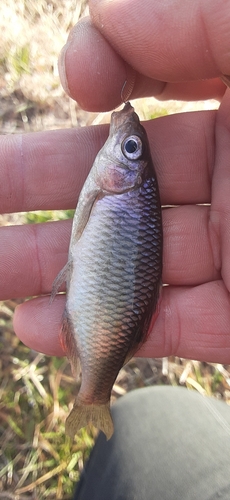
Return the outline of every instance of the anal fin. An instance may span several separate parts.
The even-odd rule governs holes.
[[[72,374],[76,378],[78,378],[80,373],[80,364],[75,337],[74,336],[74,330],[71,322],[67,315],[66,311],[64,311],[62,324],[61,329],[59,334],[59,338],[61,346],[71,365]]]

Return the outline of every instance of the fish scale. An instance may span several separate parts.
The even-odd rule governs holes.
[[[139,252],[136,259],[142,261],[142,253],[146,254],[149,261],[156,260],[156,265],[159,268],[158,260],[155,255],[155,250],[153,246],[155,236],[150,229],[150,234],[146,238],[140,239],[138,230],[132,239],[132,227],[129,227],[129,212],[119,214],[119,209],[122,203],[128,203],[127,194],[111,197],[105,198],[99,202],[104,207],[102,212],[97,205],[85,232],[84,237],[85,246],[83,249],[83,241],[80,242],[80,251],[85,253],[84,261],[85,265],[83,272],[87,278],[79,291],[74,290],[75,300],[75,309],[81,315],[81,308],[84,307],[85,312],[87,307],[92,308],[92,300],[91,295],[97,290],[95,294],[97,298],[102,295],[101,300],[107,303],[111,302],[111,314],[113,315],[114,303],[118,308],[123,299],[126,308],[126,293],[129,301],[133,294],[147,299],[149,295],[149,290],[154,289],[154,278],[156,274],[156,267],[154,266],[141,266],[137,261],[131,270],[130,265],[129,254],[124,249],[123,242],[128,243],[130,253],[137,253],[137,248]],[[104,242],[111,239],[111,231],[117,234],[111,244],[116,246],[113,259],[109,250],[103,251]],[[141,200],[137,200],[141,204],[136,207],[138,211],[146,202],[145,195]],[[112,228],[110,217],[108,213],[113,208],[113,223]],[[94,241],[94,247],[86,252],[86,247],[93,241]],[[102,311],[97,310],[102,325],[103,315]],[[82,319],[91,317],[94,322],[94,315],[91,316],[86,313]],[[139,289],[130,289],[130,284],[137,286],[139,283]],[[100,270],[99,275],[92,272],[96,267]],[[149,230],[149,224],[144,223],[146,227],[145,232]],[[119,280],[115,284],[113,278],[117,276]],[[123,222],[121,227],[118,221],[121,219],[120,214]],[[112,269],[108,277],[108,267]],[[76,257],[76,264],[79,270],[78,260]],[[133,192],[134,197],[137,198],[137,193]],[[126,225],[124,225],[124,220],[126,216]],[[125,273],[125,266],[127,266],[127,273]],[[89,329],[93,326],[89,324]],[[101,235],[96,238],[97,234]]]
[[[128,102],[121,111],[112,114],[109,137],[96,159],[80,196],[75,215],[69,253],[69,260],[65,270],[61,272],[54,285],[54,295],[64,274],[67,284],[67,300],[60,338],[64,349],[71,362],[74,371],[76,371],[77,357],[80,361],[82,374],[81,387],[73,408],[66,422],[67,433],[73,438],[78,429],[90,422],[103,431],[109,439],[113,431],[109,402],[112,387],[121,367],[138,349],[146,339],[150,328],[152,318],[156,310],[161,282],[162,264],[162,230],[160,201],[156,176],[152,163],[146,133],[132,107]]]

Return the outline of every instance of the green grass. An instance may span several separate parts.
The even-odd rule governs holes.
[[[73,218],[74,212],[74,210],[68,210],[64,211],[60,210],[54,211],[48,210],[46,211],[36,211],[25,213],[25,218],[26,222],[31,224],[36,223],[43,223],[49,221],[59,220],[63,220],[71,218]]]
[[[72,498],[73,489],[94,442],[95,430],[83,429],[72,444],[65,434],[65,421],[78,386],[71,376],[69,365],[65,358],[50,358],[32,351],[25,346],[15,337],[12,327],[13,302],[5,302],[0,309],[1,341],[1,357],[0,414],[0,491],[13,492],[21,498],[34,498],[35,492],[37,499],[47,498],[52,499],[68,499]]]

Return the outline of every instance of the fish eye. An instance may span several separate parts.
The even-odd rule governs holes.
[[[122,150],[124,155],[127,159],[131,159],[136,160],[140,158],[142,154],[143,150],[142,149],[142,142],[140,138],[137,136],[133,135],[128,137],[123,141],[122,146]]]

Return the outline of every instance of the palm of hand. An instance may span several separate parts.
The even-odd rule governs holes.
[[[229,255],[230,251],[230,183],[229,179],[230,137],[229,119],[230,113],[230,92],[226,91],[219,110],[174,115],[147,122],[146,127],[150,142],[153,160],[158,176],[161,195],[163,205],[177,205],[163,210],[164,238],[164,267],[163,282],[169,285],[163,289],[160,313],[148,340],[139,353],[143,356],[154,357],[171,355],[225,363],[229,362],[230,340],[230,309],[229,305],[230,273]],[[58,131],[0,138],[0,148],[2,189],[1,208],[2,213],[18,211],[74,208],[79,191],[96,154],[106,138],[107,126],[101,126],[87,129]],[[65,299],[60,295],[50,307],[48,294],[51,290],[53,279],[66,262],[71,225],[70,221],[62,221],[55,223],[1,228],[0,249],[0,298],[39,296],[19,306],[15,315],[15,331],[23,341],[36,350],[58,355],[62,354],[58,333]],[[219,81],[211,80],[207,85],[207,94],[224,95],[224,87]],[[97,97],[95,106],[90,102],[88,107],[102,108]],[[149,92],[149,78],[144,77]],[[187,84],[187,93],[191,92],[191,84]],[[139,77],[136,92],[140,94]],[[103,106],[108,107],[105,94]],[[114,59],[114,64],[120,64],[120,60]],[[204,81],[200,87],[204,93]],[[171,92],[176,92],[172,83]]]

